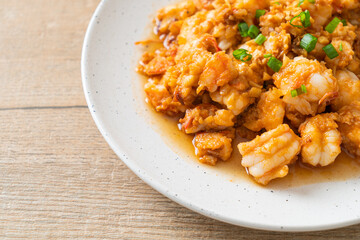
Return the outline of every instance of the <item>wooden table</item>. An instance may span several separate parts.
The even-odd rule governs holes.
[[[334,239],[338,237],[349,239],[360,239],[360,225],[331,231],[310,233],[276,233],[252,230],[234,226],[204,217],[180,206],[160,194],[148,186],[128,169],[111,150],[98,131],[88,111],[82,91],[80,71],[80,58],[83,39],[88,22],[99,1],[93,0],[0,0],[0,139],[0,239],[24,238],[37,239],[57,238],[126,239],[256,239]]]

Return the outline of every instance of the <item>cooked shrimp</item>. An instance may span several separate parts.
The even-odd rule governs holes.
[[[275,88],[271,90],[261,94],[260,99],[257,105],[252,108],[244,114],[244,126],[253,131],[257,132],[264,128],[267,130],[270,130],[275,128],[279,125],[283,123],[283,119],[285,114],[285,104],[280,97],[282,96],[282,92]]]
[[[250,175],[252,175],[257,182],[264,185],[268,184],[272,179],[284,177],[288,174],[288,165],[294,161],[299,153],[301,148],[301,140],[290,128],[287,124],[281,124],[277,128],[267,132],[249,142],[239,144],[238,146],[239,150],[243,157],[242,160],[242,165],[247,168]]]
[[[173,98],[171,94],[167,89],[163,81],[159,80],[155,78],[151,78],[153,79],[149,79],[145,86],[145,91],[147,96],[147,100],[155,107],[156,111],[162,112],[170,116],[174,116],[180,113],[185,111],[186,108],[182,104],[178,102],[173,100]]]
[[[340,146],[342,142],[340,132],[337,130],[338,126],[334,120],[337,119],[337,114],[333,113],[328,114],[321,114],[315,116],[308,119],[300,126],[299,131],[301,133],[302,143],[302,149],[301,151],[302,161],[309,164],[313,166],[326,166],[334,162],[336,158],[341,152],[341,148]]]
[[[210,93],[210,95],[213,101],[217,102],[226,106],[228,110],[232,111],[234,115],[238,115],[244,111],[250,104],[254,103],[256,97],[257,98],[261,93],[261,89],[257,87],[252,87],[245,91],[240,91],[228,84],[227,84],[216,91],[212,93]]]
[[[200,11],[191,17],[187,18],[182,25],[180,32],[180,33],[177,38],[179,44],[181,45],[192,41],[197,39],[197,37],[210,32],[213,26],[209,20],[207,20],[207,17],[208,13],[204,11]]]
[[[195,133],[200,131],[219,130],[223,130],[234,125],[234,117],[235,117],[231,111],[222,109],[219,109],[213,105],[209,104],[202,104],[192,109],[188,109],[186,112],[185,117],[179,120],[181,127],[183,131],[188,134]]]
[[[339,114],[340,115],[338,124],[339,126],[339,131],[340,131],[345,149],[351,154],[356,155],[354,156],[360,157],[360,101],[356,101],[340,109]]]
[[[167,68],[174,64],[173,62],[169,61],[164,57],[160,56],[158,56],[154,58],[145,66],[144,71],[148,76],[158,75],[163,74],[165,73]]]
[[[178,34],[182,22],[181,20],[185,19],[194,14],[197,10],[195,5],[193,1],[192,0],[188,0],[188,1],[181,2],[177,4],[168,6],[163,8],[158,11],[155,21],[155,27],[154,32],[160,36],[160,35],[167,34],[173,30],[173,34]],[[176,26],[176,25],[180,25],[180,26]]]
[[[283,91],[285,95],[283,101],[288,104],[293,106],[297,111],[304,115],[315,115],[316,113],[320,113],[324,111],[326,106],[330,100],[337,96],[338,88],[336,79],[332,76],[332,71],[315,60],[311,60],[301,57],[297,57],[293,60],[289,61],[289,63],[282,67],[281,70],[273,75],[274,82],[277,87]],[[299,88],[303,85],[305,85],[307,93],[302,94],[295,97],[291,97],[291,91]]]
[[[341,108],[352,103],[354,101],[360,101],[360,80],[355,74],[348,70],[337,70],[335,76],[338,82],[339,88],[339,94],[337,98],[331,103],[331,107],[334,111],[338,111]]]
[[[233,63],[230,57],[224,52],[216,52],[207,62],[202,73],[201,73],[199,81],[199,86],[197,89],[198,93],[205,89],[209,91],[209,92],[213,92],[217,90],[217,88],[222,86],[233,80],[239,76],[238,72]]]
[[[175,64],[175,56],[177,52],[177,48],[176,46],[172,46],[172,47],[168,49],[164,48],[161,48],[157,50],[153,53],[149,53],[147,52],[143,54],[138,66],[137,71],[146,75],[150,76],[154,76],[164,74],[169,67]]]
[[[195,41],[189,42],[179,47],[178,52],[175,58],[176,65],[168,68],[163,78],[165,83],[171,90],[176,100],[184,105],[191,106],[197,95],[196,90],[200,76],[202,73],[208,60],[212,58],[212,54],[218,50],[217,48],[216,41],[211,35],[205,34],[200,38]]]
[[[231,11],[231,8],[227,4],[223,4],[218,8],[213,10],[207,11],[200,11],[188,18],[184,20],[181,28],[180,33],[177,38],[179,45],[184,44],[190,41],[196,40],[198,38],[202,35],[207,33],[212,34],[220,29],[216,29],[216,27],[223,23]],[[236,43],[236,34],[237,28],[225,28],[232,33],[231,34],[227,33],[228,39],[226,40],[232,43]]]
[[[209,132],[197,133],[194,138],[193,143],[195,147],[195,154],[199,157],[199,161],[211,165],[215,165],[219,159],[225,161],[229,159],[231,155],[232,151],[232,139],[235,137],[234,132],[234,128],[229,130],[225,130],[220,132]]]

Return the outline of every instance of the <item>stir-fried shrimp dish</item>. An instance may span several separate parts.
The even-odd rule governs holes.
[[[148,78],[144,88],[148,102],[157,112],[176,118],[181,131],[192,136],[196,156],[201,163],[214,166],[219,161],[227,161],[231,156],[233,151],[239,151],[242,157],[241,164],[252,178],[259,184],[266,185],[273,179],[286,177],[291,166],[297,161],[308,167],[322,168],[334,163],[342,150],[356,159],[360,157],[360,28],[360,0],[185,0],[159,10],[153,22],[156,38],[135,43],[140,45],[162,44],[156,50],[146,51],[140,59],[137,71]],[[245,139],[235,147],[235,137]]]

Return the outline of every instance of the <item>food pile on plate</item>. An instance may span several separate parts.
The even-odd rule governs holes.
[[[360,20],[360,1],[350,0],[302,0],[298,1],[286,0],[271,1],[247,0],[188,0],[158,10],[154,23],[154,30],[158,38],[138,43],[148,45],[161,41],[162,46],[155,51],[144,52],[137,70],[148,77],[145,87],[148,102],[159,112],[177,118],[183,132],[194,136],[195,152],[200,162],[214,166],[218,160],[227,161],[233,152],[232,142],[237,135],[248,140],[237,146],[242,156],[242,164],[255,181],[264,185],[268,184],[272,179],[284,177],[288,174],[290,164],[299,161],[317,167],[324,167],[334,162],[342,150],[341,145],[350,154],[356,157],[360,157],[360,31],[358,27]]]

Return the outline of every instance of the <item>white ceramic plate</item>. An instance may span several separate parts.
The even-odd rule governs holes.
[[[273,187],[263,188],[243,179],[237,179],[235,174],[219,172],[216,168],[211,168],[197,163],[192,156],[178,154],[169,145],[162,135],[162,129],[154,125],[143,98],[141,86],[143,82],[134,71],[137,59],[141,56],[139,49],[133,42],[144,39],[151,30],[150,20],[157,9],[174,1],[168,0],[105,0],[100,3],[90,23],[85,39],[82,56],[82,77],[85,94],[90,111],[99,129],[109,144],[123,162],[136,174],[155,189],[180,204],[201,214],[229,223],[253,228],[280,231],[304,231],[330,229],[360,223],[360,208],[359,179],[314,184],[292,188],[280,188]]]

